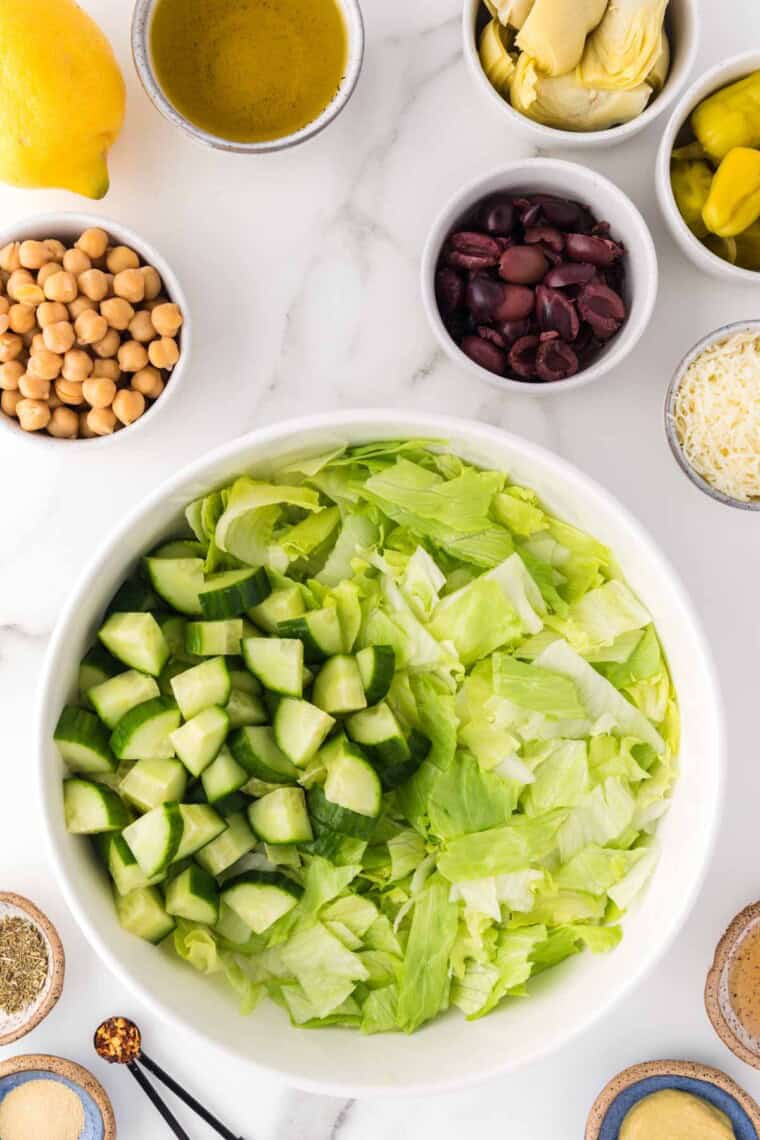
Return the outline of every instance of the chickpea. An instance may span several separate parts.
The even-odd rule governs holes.
[[[145,400],[143,395],[138,391],[123,389],[118,391],[113,402],[113,410],[118,420],[127,427],[142,416],[145,410]]]
[[[154,400],[158,398],[163,392],[165,385],[158,370],[152,367],[148,367],[134,374],[131,383],[131,387],[147,398]]]
[[[178,305],[171,303],[165,303],[158,306],[152,311],[151,318],[156,329],[160,336],[167,337],[174,337],[182,325],[183,317]]]
[[[111,406],[117,393],[116,385],[113,380],[105,377],[91,377],[83,383],[83,394],[86,401],[94,408],[105,408]]]
[[[36,328],[36,315],[35,308],[30,305],[20,303],[16,303],[10,309],[8,314],[10,327],[14,332],[22,334],[30,332]]]
[[[64,404],[78,406],[84,404],[83,387],[82,383],[62,378],[58,378],[55,382],[55,393],[59,400]]]
[[[46,301],[38,307],[36,313],[38,325],[43,329],[52,324],[68,320],[68,311],[64,305],[58,302],[54,302]]]
[[[22,398],[18,391],[8,390],[3,390],[0,396],[0,407],[6,415],[16,418],[17,413],[16,411],[17,405]]]
[[[148,347],[148,354],[151,364],[160,369],[172,369],[179,359],[179,350],[176,342],[173,338],[162,337],[161,339],[151,342]]]
[[[20,377],[25,374],[25,368],[23,364],[15,360],[9,361],[0,365],[0,389],[7,391],[14,391],[18,390]]]
[[[52,259],[52,255],[49,249],[43,241],[26,240],[21,243],[19,251],[19,259],[21,266],[29,269],[38,270],[46,263]]]
[[[61,401],[56,394],[54,389],[52,389],[47,401],[51,411],[55,410],[57,408],[63,406]]]
[[[143,345],[135,341],[129,341],[122,344],[118,351],[118,362],[123,372],[137,372],[146,367],[149,359],[147,350]]]
[[[35,283],[29,284],[22,284],[16,288],[16,300],[20,303],[24,303],[32,306],[36,306],[45,301],[45,295],[42,287]]]
[[[104,377],[110,379],[115,382],[118,382],[121,376],[121,370],[117,360],[112,357],[107,359],[95,359],[92,374],[93,377]]]
[[[79,433],[79,418],[77,413],[66,407],[58,407],[53,411],[47,430],[52,437],[65,439],[76,439]]]
[[[116,426],[116,417],[110,408],[94,408],[87,415],[87,424],[94,434],[100,436],[112,434]]]
[[[6,297],[0,296],[0,314],[4,315],[9,313],[10,307],[10,302]]]
[[[107,295],[109,290],[107,277],[102,270],[91,268],[81,274],[78,281],[80,289],[84,296],[95,302],[101,302]]]
[[[22,338],[18,335],[9,331],[0,334],[0,363],[4,363],[15,360],[20,354],[24,346]]]
[[[54,261],[61,262],[66,251],[66,247],[63,242],[57,239],[48,238],[44,240],[44,243],[50,252],[51,256]]]
[[[62,271],[63,267],[62,263],[55,261],[50,261],[41,267],[37,274],[37,283],[40,287],[44,287],[45,281],[56,273]]]
[[[84,273],[91,268],[92,263],[90,257],[83,251],[75,247],[66,251],[63,258],[63,268],[77,277]]]
[[[6,290],[9,297],[17,302],[21,299],[17,294],[18,290],[23,286],[28,286],[36,284],[32,275],[27,269],[16,269],[11,274],[7,284]]]
[[[12,273],[21,267],[20,254],[20,242],[11,242],[4,246],[0,251],[0,268],[7,272]]]
[[[129,301],[119,297],[114,297],[101,302],[100,311],[110,327],[119,331],[123,331],[127,329],[134,315],[135,311]]]
[[[36,324],[33,329],[21,334],[24,347],[29,350],[35,338],[40,332]]]
[[[128,326],[132,339],[143,343],[147,343],[156,338],[158,334],[153,324],[150,313],[145,310],[141,310],[134,315]]]
[[[104,317],[96,312],[88,310],[81,313],[77,318],[74,325],[77,336],[77,340],[80,345],[93,344],[102,340],[108,331],[108,324]]]
[[[162,284],[160,276],[155,268],[151,266],[143,266],[140,270],[145,280],[144,296],[146,300],[152,300],[158,297],[161,292]]]
[[[103,338],[91,346],[96,355],[102,358],[107,358],[115,356],[119,350],[120,342],[119,333],[115,330],[109,328]]]
[[[108,270],[115,275],[129,269],[138,269],[140,264],[138,255],[135,251],[128,247],[124,246],[115,246],[107,254],[106,262]]]
[[[93,363],[91,356],[85,350],[73,349],[65,353],[62,371],[62,376],[68,381],[80,383],[92,373]],[[66,402],[63,396],[60,397]]]
[[[63,357],[43,347],[40,351],[33,351],[27,364],[27,373],[43,380],[51,380],[56,378],[60,375],[63,363]]]
[[[139,303],[144,299],[145,287],[145,280],[139,269],[127,269],[115,274],[113,286],[115,294],[131,302]]]
[[[43,334],[38,332],[33,334],[27,346],[30,355],[44,351],[47,347],[44,342],[44,338]]]
[[[47,279],[44,286],[45,297],[50,300],[68,303],[74,301],[78,293],[78,285],[76,277],[71,273],[64,270]]]
[[[49,379],[41,379],[34,375],[27,372],[19,379],[19,389],[23,397],[36,400],[43,400],[47,401],[50,395],[51,383]]]
[[[43,400],[27,399],[21,399],[16,406],[16,412],[21,428],[26,431],[33,432],[46,428],[51,418],[51,413],[47,403]]]
[[[83,252],[92,260],[97,260],[105,255],[108,247],[108,236],[105,231],[99,228],[90,228],[82,233],[75,243],[75,247]]]
[[[42,334],[45,346],[49,351],[63,355],[73,347],[75,342],[75,329],[69,321],[62,321],[47,326]]]
[[[96,434],[89,426],[87,420],[88,412],[79,412],[79,438],[94,438]]]
[[[97,306],[95,302],[84,296],[80,295],[72,302],[68,306],[67,316],[74,322],[83,312],[90,311],[97,311]]]
[[[0,317],[0,334],[4,333],[8,331],[10,327],[10,320],[8,314],[2,314]]]

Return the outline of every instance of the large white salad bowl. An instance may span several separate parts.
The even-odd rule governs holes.
[[[510,1070],[549,1053],[587,1029],[638,983],[667,949],[695,901],[710,856],[720,809],[723,773],[722,717],[716,677],[698,619],[675,573],[636,520],[603,489],[565,461],[531,443],[482,424],[422,413],[394,411],[353,411],[293,420],[268,427],[232,442],[180,472],[135,509],[107,541],[84,574],[63,613],[52,640],[42,681],[38,721],[41,795],[54,864],[63,893],[91,945],[118,978],[164,1019],[293,1084],[324,1094],[345,1095],[420,1094],[446,1090]],[[107,602],[142,554],[176,531],[188,501],[244,472],[266,474],[276,464],[338,444],[411,437],[437,439],[470,461],[506,472],[536,489],[553,511],[611,545],[628,580],[651,611],[668,656],[679,698],[683,723],[682,770],[669,814],[660,827],[661,859],[650,886],[625,921],[623,943],[607,956],[580,955],[537,981],[529,1000],[513,1001],[482,1020],[467,1024],[455,1011],[410,1037],[399,1035],[359,1038],[355,1032],[339,1029],[296,1031],[279,1008],[264,1002],[251,1017],[241,1017],[230,994],[170,955],[125,933],[117,922],[106,878],[85,840],[65,833],[61,791],[62,764],[51,739],[60,707],[75,692],[78,662],[92,640]]]

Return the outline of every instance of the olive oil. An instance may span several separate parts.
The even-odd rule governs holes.
[[[150,45],[154,74],[166,97],[183,116],[206,132],[229,141],[242,143],[270,141],[295,133],[316,119],[334,98],[344,74],[348,55],[348,34],[338,0],[158,0],[151,24]]]

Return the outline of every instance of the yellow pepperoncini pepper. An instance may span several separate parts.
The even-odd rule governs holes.
[[[708,199],[713,179],[713,172],[708,163],[702,160],[688,160],[686,161],[672,161],[671,166],[671,183],[673,194],[682,217],[695,236],[701,239],[707,236],[708,230],[702,216],[703,209]]]
[[[699,104],[692,114],[691,121],[694,132],[708,154],[715,162],[720,162],[734,147],[751,147],[760,146],[760,71],[756,71],[745,78],[719,90]]]
[[[713,178],[710,192],[702,212],[704,223],[711,232],[721,237],[736,237],[753,224],[760,216],[760,150],[744,147],[735,147],[724,157]]]

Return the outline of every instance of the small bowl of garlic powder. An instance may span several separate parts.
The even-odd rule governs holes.
[[[727,325],[709,334],[694,346],[678,366],[667,393],[665,413],[666,434],[672,451],[679,465],[695,486],[719,502],[742,510],[760,510],[760,321],[750,320]]]
[[[4,1140],[116,1140],[116,1125],[112,1106],[104,1089],[88,1070],[70,1060],[50,1055],[24,1055],[0,1062],[0,1137]]]

